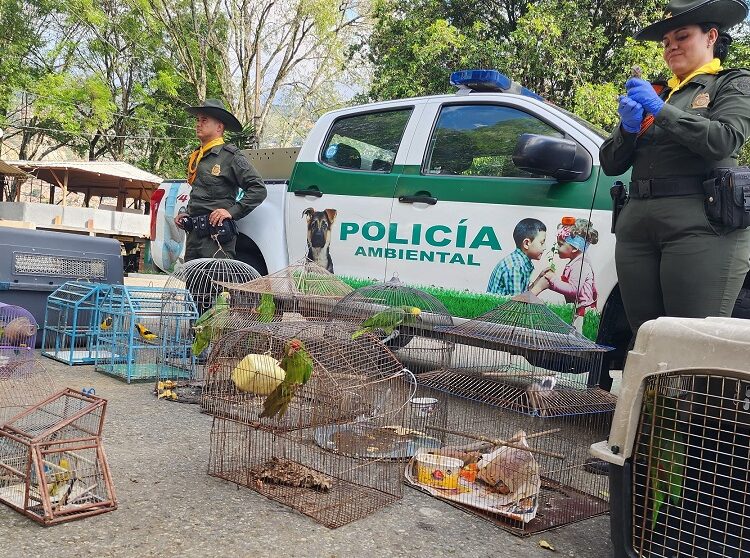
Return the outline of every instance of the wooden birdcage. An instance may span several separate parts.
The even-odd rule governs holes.
[[[255,269],[241,261],[218,258],[202,258],[186,262],[175,270],[166,282],[162,297],[162,309],[158,327],[167,341],[163,350],[157,356],[156,395],[164,400],[191,403],[198,403],[205,378],[205,366],[210,349],[210,343],[205,349],[197,350],[195,322],[214,307],[220,294],[225,291],[224,283],[243,283],[261,276]],[[182,296],[176,297],[174,292],[186,292],[195,306],[188,320],[174,320],[175,314],[182,314],[184,310]],[[216,337],[218,338],[223,330],[217,326]],[[214,327],[214,323],[207,323],[206,327]],[[227,320],[225,315],[222,324]]]
[[[45,321],[42,340],[42,355],[70,365],[95,363],[96,358],[97,329],[101,320],[99,306],[109,288],[108,284],[79,281],[69,281],[59,287],[48,296],[45,314]]]
[[[367,334],[353,341],[349,333],[323,322],[277,322],[228,333],[218,342],[209,360],[209,375],[203,397],[203,407],[215,416],[212,429],[209,474],[237,483],[294,508],[332,529],[365,516],[401,497],[403,461],[421,442],[403,427],[405,407],[415,387],[413,377],[376,338]],[[293,394],[287,408],[277,415],[262,417],[271,398],[285,388],[279,384],[290,374],[276,365],[285,365],[283,354],[293,349],[307,351],[312,372],[309,381],[299,388],[291,388]]]
[[[33,353],[36,343],[38,325],[33,315],[23,307],[0,303],[0,376],[4,367],[9,365],[16,369],[19,363],[23,363],[27,366],[32,367],[34,358]]]
[[[20,413],[0,427],[0,501],[38,522],[47,525],[78,519],[114,510],[117,505],[109,469],[101,442],[101,436],[106,408],[106,400],[66,389]]]
[[[352,337],[367,333],[373,334],[398,356],[399,360],[413,370],[433,369],[441,364],[451,353],[453,348],[445,333],[453,324],[452,316],[441,302],[430,294],[402,283],[396,276],[389,281],[360,288],[343,298],[335,305],[328,318],[331,322],[345,324]]]
[[[608,508],[608,481],[601,463],[590,458],[588,446],[608,430],[616,402],[616,397],[595,385],[606,348],[591,342],[561,320],[533,295],[526,293],[510,300],[485,315],[452,328],[448,334],[455,346],[440,368],[418,375],[421,398],[425,392],[445,406],[444,425],[432,425],[425,431],[429,434],[442,433],[443,460],[461,458],[476,470],[460,475],[455,493],[437,494],[472,511],[496,520],[498,524],[516,534],[526,535],[605,513]],[[435,494],[435,487],[418,480],[417,473],[412,472],[411,483]],[[412,469],[416,472],[419,459],[415,457]],[[510,481],[501,479],[502,475],[510,476]]]
[[[297,321],[305,319],[321,320],[326,318],[339,300],[353,292],[352,288],[326,269],[307,259],[303,259],[277,272],[243,283],[225,283],[224,286],[229,290],[231,297],[232,330],[247,327],[255,323],[263,323],[286,320]]]

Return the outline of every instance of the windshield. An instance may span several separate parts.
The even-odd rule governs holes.
[[[577,115],[569,111],[568,111],[557,105],[554,105],[556,109],[557,109],[564,113],[589,130],[593,132],[599,136],[603,140],[609,137],[609,133],[597,126],[589,122]]]

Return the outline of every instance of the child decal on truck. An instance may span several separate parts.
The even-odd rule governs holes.
[[[487,292],[502,295],[513,296],[527,290],[534,267],[533,260],[539,260],[543,253],[546,240],[546,226],[540,220],[533,218],[526,218],[519,221],[513,232],[513,237],[516,249],[500,261],[495,267],[490,277],[487,287]]]
[[[558,279],[553,270],[547,269],[541,274],[548,283],[548,289],[563,295],[567,303],[573,303],[575,307],[573,319],[573,325],[581,333],[584,315],[588,309],[596,309],[598,296],[593,268],[587,256],[587,250],[589,246],[598,242],[599,236],[597,231],[588,219],[564,218],[557,228],[557,252],[561,258],[569,260]]]

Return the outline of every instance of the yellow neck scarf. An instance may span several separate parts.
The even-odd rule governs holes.
[[[205,154],[215,146],[224,144],[224,138],[219,137],[202,146],[190,155],[188,163],[188,183],[192,185],[197,175],[197,170],[199,162],[200,162]]]
[[[694,77],[701,74],[716,74],[722,70],[721,62],[718,58],[714,58],[712,61],[697,69],[686,77],[684,80],[680,80],[677,76],[673,76],[668,80],[667,85],[671,90],[666,100],[667,101],[675,92],[679,90]]]

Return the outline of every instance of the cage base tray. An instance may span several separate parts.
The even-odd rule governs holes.
[[[399,426],[387,426],[381,427],[365,423],[353,423],[337,425],[328,425],[317,428],[314,433],[315,443],[322,448],[335,453],[357,458],[382,459],[408,459],[420,450],[436,449],[441,447],[441,442],[436,438],[429,436],[424,433],[405,429]]]

